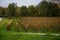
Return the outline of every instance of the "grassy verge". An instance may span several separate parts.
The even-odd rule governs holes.
[[[31,34],[26,34],[14,32],[4,32],[0,33],[0,40],[60,40],[60,36],[54,36],[47,34],[49,35],[37,35],[33,34],[35,35]]]

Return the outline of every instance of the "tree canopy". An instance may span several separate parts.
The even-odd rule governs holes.
[[[1,8],[0,6],[0,17],[6,16],[7,17],[8,16],[13,17],[17,16],[15,17],[20,16],[18,17],[24,16],[37,17],[58,17],[59,16],[60,18],[60,7],[59,9],[58,4],[50,2],[43,1],[36,6],[31,5],[27,7],[26,6],[18,7],[16,3],[13,3],[9,4],[8,8]],[[5,11],[5,9],[6,9],[6,10]]]

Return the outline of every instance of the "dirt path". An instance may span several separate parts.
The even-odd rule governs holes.
[[[0,21],[2,21],[2,18],[0,18]]]
[[[56,36],[60,36],[60,34],[52,33],[20,33],[23,34],[27,34],[38,35],[51,35]]]

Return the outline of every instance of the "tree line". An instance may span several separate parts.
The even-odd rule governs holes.
[[[31,5],[27,7],[26,6],[18,7],[17,4],[13,3],[9,4],[7,8],[0,7],[0,17],[24,17],[22,16],[29,17],[60,17],[60,7],[58,7],[58,4],[50,2],[43,1],[41,2],[37,5],[35,6]]]

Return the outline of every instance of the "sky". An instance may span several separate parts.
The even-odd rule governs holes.
[[[0,7],[8,7],[9,3],[13,3],[13,2],[18,4],[16,5],[20,7],[23,6],[27,6],[32,5],[36,6],[40,1],[41,3],[41,0],[0,0]]]

